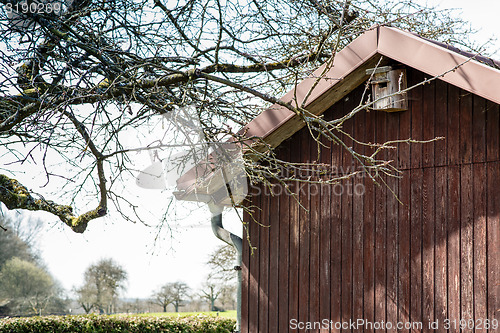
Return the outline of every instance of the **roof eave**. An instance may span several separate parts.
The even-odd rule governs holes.
[[[439,79],[477,95],[494,102],[500,105],[500,71],[484,64],[471,58],[447,49],[444,47],[420,37],[400,30],[395,28],[385,27],[379,27],[378,53],[402,63],[434,77],[439,77]]]

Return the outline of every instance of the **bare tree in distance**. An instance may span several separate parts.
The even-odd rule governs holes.
[[[77,296],[77,302],[82,308],[85,312],[87,314],[91,313],[95,306],[96,302],[96,296],[97,292],[95,286],[89,283],[77,288],[74,288],[74,292]]]
[[[221,283],[235,282],[237,275],[235,269],[234,269],[237,262],[237,254],[235,248],[232,246],[226,244],[217,247],[209,256],[207,264],[210,270],[210,276],[214,279],[221,281]]]
[[[168,305],[172,304],[174,299],[174,292],[172,286],[172,284],[168,284],[161,286],[157,291],[153,293],[151,300],[153,303],[158,305],[162,307],[163,311],[163,312],[167,312],[167,309]]]
[[[214,280],[209,275],[204,283],[201,290],[201,297],[205,299],[209,302],[210,306],[209,307],[209,311],[217,311],[217,308],[215,307],[215,303],[223,291],[223,290],[225,286],[218,281]]]
[[[151,299],[153,303],[162,306],[163,312],[167,312],[167,306],[171,304],[174,306],[175,312],[179,312],[179,308],[185,305],[188,298],[190,289],[187,284],[183,282],[178,281],[174,282],[168,283],[162,286],[155,292],[153,294]]]
[[[164,312],[166,312],[167,307],[170,303],[174,306],[175,312],[179,312],[179,308],[185,305],[187,300],[189,296],[189,292],[190,288],[186,283],[180,281],[168,283],[160,287],[158,291],[153,294],[152,301],[156,304],[162,306]]]
[[[236,294],[235,283],[236,285],[237,274],[234,268],[236,264],[237,254],[235,248],[229,245],[223,245],[216,248],[209,256],[207,263],[206,263],[210,270],[210,271],[201,289],[201,297],[209,302],[211,311],[217,310],[215,303],[221,296],[224,296],[224,302],[227,303],[228,299],[235,298]]]
[[[309,1],[196,1],[129,0],[103,1],[75,0],[63,6],[62,10],[42,13],[12,12],[11,1],[3,0],[0,12],[0,153],[4,162],[0,176],[0,200],[9,209],[24,209],[50,212],[76,232],[84,232],[91,220],[104,216],[110,211],[118,211],[125,220],[143,221],[140,201],[126,185],[137,173],[135,159],[138,152],[145,149],[151,152],[169,144],[167,137],[137,146],[132,138],[142,138],[162,121],[162,116],[186,106],[193,106],[199,118],[204,139],[208,142],[232,140],[243,143],[256,142],[243,148],[253,156],[243,161],[251,183],[275,177],[275,168],[281,165],[308,170],[312,165],[289,165],[277,159],[270,148],[259,146],[259,138],[247,138],[237,130],[272,103],[278,103],[299,115],[310,129],[339,144],[339,135],[343,121],[329,123],[309,113],[303,106],[280,101],[279,97],[301,80],[312,75],[310,71],[326,61],[332,62],[336,53],[373,24],[392,25],[418,33],[423,36],[459,45],[467,42],[468,26],[450,13],[420,6],[410,1],[313,0]],[[398,175],[388,162],[377,156],[357,155],[370,173]],[[23,177],[35,164],[41,166],[45,179],[40,188],[32,186],[30,177]]]
[[[122,267],[111,259],[102,259],[96,263],[89,266],[84,273],[84,282],[82,286],[75,289],[78,302],[87,313],[94,309],[101,313],[112,313],[116,307],[116,304],[120,290],[124,290],[127,279],[127,273]]]
[[[179,308],[185,305],[188,297],[189,295],[189,291],[190,289],[186,283],[180,282],[179,281],[171,284],[171,286],[173,294],[173,299],[172,303],[175,309],[175,312],[179,312]]]

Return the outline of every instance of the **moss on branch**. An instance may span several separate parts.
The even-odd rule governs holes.
[[[71,206],[58,204],[52,201],[41,198],[34,198],[28,190],[28,189],[15,179],[10,178],[4,175],[0,174],[0,201],[4,203],[8,209],[25,209],[33,211],[45,211],[53,214],[59,217],[61,221],[70,227],[74,231],[78,233],[82,233],[85,231],[89,221],[104,216],[107,212],[106,207],[102,207],[100,206],[95,209],[75,217]]]

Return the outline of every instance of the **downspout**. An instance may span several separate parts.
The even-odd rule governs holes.
[[[241,270],[242,258],[242,238],[230,232],[223,227],[222,220],[222,215],[223,207],[216,205],[210,202],[208,205],[212,215],[211,220],[211,224],[213,232],[217,238],[232,246],[236,249],[237,255],[237,266],[235,266],[235,270],[237,270],[237,278],[238,282],[237,289],[237,317],[236,332],[240,332],[241,318],[241,304],[242,282],[242,274]]]

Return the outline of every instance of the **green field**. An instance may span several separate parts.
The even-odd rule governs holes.
[[[148,313],[134,314],[116,314],[113,316],[128,316],[151,317],[183,317],[200,315],[217,317],[217,312],[213,311],[213,312],[170,312]],[[220,312],[218,314],[219,317],[224,318],[236,319],[237,314],[235,310],[230,311]]]

